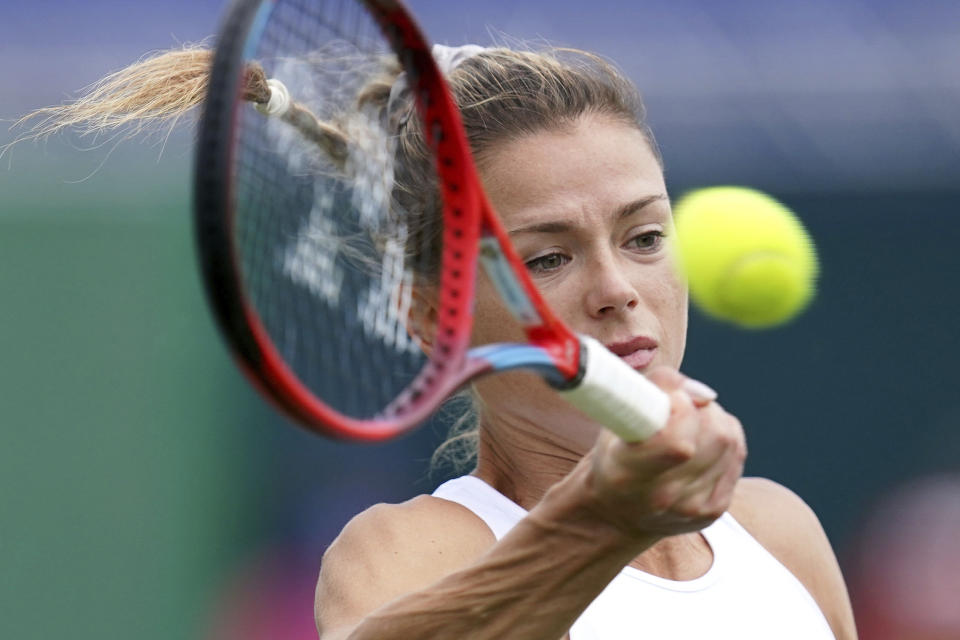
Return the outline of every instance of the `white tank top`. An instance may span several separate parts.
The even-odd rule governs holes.
[[[701,532],[713,551],[713,564],[703,576],[687,581],[672,581],[626,566],[574,623],[569,632],[571,640],[620,640],[646,638],[690,639],[727,638],[742,640],[805,640],[834,639],[831,629],[815,601],[799,580],[751,536],[728,512]],[[527,514],[525,510],[477,477],[465,476],[443,483],[432,495],[463,505],[483,520],[499,540]]]

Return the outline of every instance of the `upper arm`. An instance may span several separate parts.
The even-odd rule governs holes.
[[[820,522],[810,507],[792,491],[772,481],[759,478],[744,478],[738,485],[730,511],[734,516],[761,544],[797,577],[814,598],[827,619],[838,640],[856,639],[854,619],[848,593],[835,555]]]
[[[324,554],[315,597],[315,615],[319,633],[324,640],[346,637],[367,615],[396,598],[423,588],[471,563],[494,543],[493,535],[477,517],[458,504],[425,496],[400,505],[376,505],[352,519]]]

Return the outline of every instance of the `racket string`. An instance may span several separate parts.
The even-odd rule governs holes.
[[[398,177],[395,173],[396,139],[376,103],[359,104],[359,97],[372,84],[399,67],[371,18],[354,2],[279,1],[257,41],[252,58],[289,89],[293,102],[347,141],[342,158],[282,118],[270,118],[242,105],[234,145],[234,237],[236,257],[247,301],[286,364],[310,393],[337,411],[351,417],[370,418],[381,413],[416,380],[429,362],[407,320],[414,311],[413,289],[436,274],[444,229],[437,209],[413,223],[396,199]],[[437,375],[426,373],[421,385],[434,384]]]

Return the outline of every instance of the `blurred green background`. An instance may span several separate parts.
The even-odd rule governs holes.
[[[0,348],[5,365],[0,371],[0,415],[4,426],[0,456],[1,635],[8,638],[105,637],[134,634],[141,637],[189,637],[200,624],[216,589],[216,576],[237,556],[237,537],[228,532],[248,528],[243,467],[250,464],[241,436],[246,406],[232,401],[246,391],[233,375],[204,309],[191,251],[185,171],[116,162],[81,185],[35,179],[21,173],[32,162],[18,152],[14,170],[4,177],[4,213],[0,223],[0,300]],[[55,169],[37,163],[35,175],[51,175]]]
[[[254,395],[234,368],[207,312],[195,266],[190,225],[191,134],[187,127],[168,137],[103,146],[71,134],[13,148],[0,165],[0,589],[0,638],[310,638],[312,586],[323,549],[351,515],[376,501],[398,501],[430,489],[443,478],[428,476],[426,460],[442,434],[433,425],[398,442],[377,446],[331,443],[292,428]],[[897,4],[883,1],[864,14],[854,2],[815,3],[801,15],[795,3],[731,2],[728,8],[693,1],[638,3],[635,31],[619,39],[608,36],[610,20],[625,18],[615,3],[601,4],[588,22],[577,3],[551,3],[551,16],[506,1],[454,11],[451,3],[413,2],[430,32],[441,42],[487,41],[486,29],[598,50],[622,63],[644,89],[674,194],[705,184],[736,183],[767,189],[799,213],[818,241],[822,262],[821,293],[807,315],[781,330],[748,334],[693,315],[685,370],[720,390],[724,404],[743,420],[751,447],[747,473],[771,477],[793,488],[816,509],[848,571],[858,571],[852,559],[871,513],[892,489],[917,478],[960,473],[960,405],[956,369],[960,348],[956,331],[960,184],[960,81],[956,76],[956,3],[933,2],[904,22]],[[0,33],[4,87],[0,118],[14,118],[33,108],[51,104],[145,52],[213,34],[223,5],[207,1],[131,9],[123,3],[98,0],[81,6],[42,1],[7,11]],[[791,34],[809,61],[763,55]],[[680,48],[677,34],[700,33]],[[0,133],[0,145],[13,139],[15,131]],[[813,70],[826,56],[834,65]],[[793,72],[798,82],[778,85]]]

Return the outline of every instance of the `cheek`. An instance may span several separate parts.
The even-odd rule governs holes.
[[[495,289],[483,272],[478,274],[476,285],[473,324],[470,343],[474,346],[502,342],[526,342],[524,331],[501,301]]]
[[[662,277],[656,280],[659,284],[651,297],[655,301],[652,309],[660,324],[662,344],[666,358],[663,363],[678,369],[684,356],[688,321],[688,290],[685,282],[672,268],[666,273],[662,274]]]
[[[635,328],[656,329],[662,346],[663,364],[679,368],[685,350],[688,310],[688,292],[685,280],[680,277],[670,263],[666,261],[655,265],[639,265],[633,277],[642,308],[636,310],[643,316]],[[526,338],[522,328],[503,304],[488,278],[481,271],[477,280],[471,344],[475,346],[499,342],[525,342]],[[581,279],[574,277],[554,280],[540,286],[541,292],[550,308],[574,330],[589,334],[597,333],[591,322],[584,312],[584,298],[592,284],[588,275]]]

